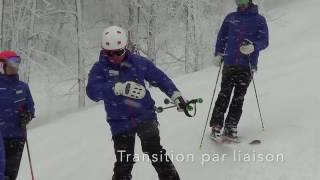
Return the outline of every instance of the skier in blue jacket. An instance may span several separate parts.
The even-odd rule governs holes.
[[[30,90],[27,84],[19,80],[18,72],[21,59],[14,51],[2,51],[0,54],[0,61],[3,73],[0,73],[0,129],[3,139],[5,150],[5,158],[6,162],[5,169],[5,174],[6,180],[15,180],[18,174],[21,159],[23,152],[25,142],[26,138],[26,126],[34,116],[34,103],[31,95]]]
[[[257,5],[253,4],[251,0],[235,0],[238,7],[237,11],[233,12],[226,16],[218,34],[215,51],[215,57],[214,62],[216,66],[220,67],[222,62],[223,62],[221,89],[212,114],[210,125],[212,128],[211,138],[218,140],[223,136],[232,140],[237,140],[237,127],[241,116],[244,99],[248,87],[252,79],[253,72],[257,71],[259,52],[268,47],[268,28],[265,18],[259,14]],[[224,115],[229,105],[228,115],[225,119]],[[232,92],[234,94],[231,102],[229,106]]]
[[[94,101],[104,101],[105,108],[107,115],[107,121],[110,125],[113,137],[116,160],[114,167],[114,171],[113,180],[130,180],[132,177],[131,173],[134,162],[134,153],[135,137],[136,133],[140,137],[143,152],[148,154],[160,180],[180,180],[179,176],[172,162],[161,145],[160,140],[157,117],[154,109],[155,103],[145,85],[146,80],[153,86],[159,88],[176,103],[179,111],[187,105],[180,92],[169,78],[149,60],[141,56],[132,53],[126,49],[127,43],[126,31],[119,27],[115,26],[104,29],[102,40],[102,49],[100,53],[99,61],[94,64],[90,72],[87,88],[87,96]]]

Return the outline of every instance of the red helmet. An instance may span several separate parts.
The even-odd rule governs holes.
[[[0,52],[0,62],[4,62],[10,58],[13,57],[21,57],[19,56],[18,56],[16,52],[7,50],[8,51],[4,51]]]

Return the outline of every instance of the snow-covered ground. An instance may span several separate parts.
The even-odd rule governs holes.
[[[169,153],[187,155],[192,154],[194,159],[187,159],[183,162],[174,161],[182,180],[207,179],[232,180],[302,180],[319,179],[320,145],[317,131],[320,124],[318,116],[320,101],[318,78],[319,63],[320,55],[317,53],[320,47],[320,26],[314,18],[320,17],[319,9],[320,5],[320,0],[308,0],[304,1],[293,1],[268,12],[270,35],[270,47],[261,54],[258,74],[256,74],[256,83],[264,117],[266,130],[262,132],[254,93],[252,85],[249,89],[246,99],[243,116],[240,122],[239,133],[243,140],[241,144],[233,145],[217,145],[208,138],[208,130],[204,142],[203,149],[198,149],[209,106],[215,80],[218,69],[212,67],[202,71],[180,77],[174,80],[187,98],[203,97],[205,102],[199,106],[198,113],[195,118],[188,118],[181,113],[171,110],[159,115],[162,143]],[[93,107],[61,117],[53,122],[29,130],[29,140],[36,179],[55,180],[96,180],[111,179],[114,157],[111,136],[105,117],[103,105],[98,105]],[[149,162],[137,162],[133,172],[134,180],[150,180],[157,179],[156,174]],[[24,155],[18,180],[31,179],[29,173],[26,153]],[[152,93],[157,101],[158,105],[162,105],[162,101],[165,96],[155,89],[151,89]],[[267,158],[262,162],[253,159],[256,155],[271,158],[273,154],[275,159],[270,163]],[[251,146],[246,143],[253,139],[261,139],[263,144],[256,146]],[[215,157],[219,155],[227,154],[224,159],[212,159],[208,162],[204,162],[202,158]],[[239,161],[238,156],[239,150],[241,155],[248,154],[251,159],[248,163],[243,158]],[[137,153],[142,154],[138,140],[136,147]]]

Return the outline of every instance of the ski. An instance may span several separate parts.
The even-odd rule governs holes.
[[[224,137],[216,137],[210,136],[210,140],[211,139],[218,144],[239,144],[243,142],[239,139],[241,138],[233,139],[223,136]],[[261,140],[257,139],[255,139],[251,141],[247,144],[252,145],[257,145],[261,144]]]
[[[223,136],[223,137],[225,140],[230,142],[231,143],[237,143],[235,144],[241,143],[239,136],[238,138],[230,138],[226,136]]]
[[[253,145],[257,145],[261,144],[261,140],[256,139],[254,140],[253,140],[248,144]]]
[[[217,137],[213,137],[215,136],[210,135],[210,139],[211,139],[215,142],[219,144],[230,144],[236,142],[234,141],[233,141],[223,136]]]

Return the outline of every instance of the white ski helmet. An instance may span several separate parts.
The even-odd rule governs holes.
[[[102,38],[102,48],[108,50],[116,50],[125,48],[127,44],[128,40],[126,33],[126,31],[120,27],[116,26],[110,26],[103,31]]]

